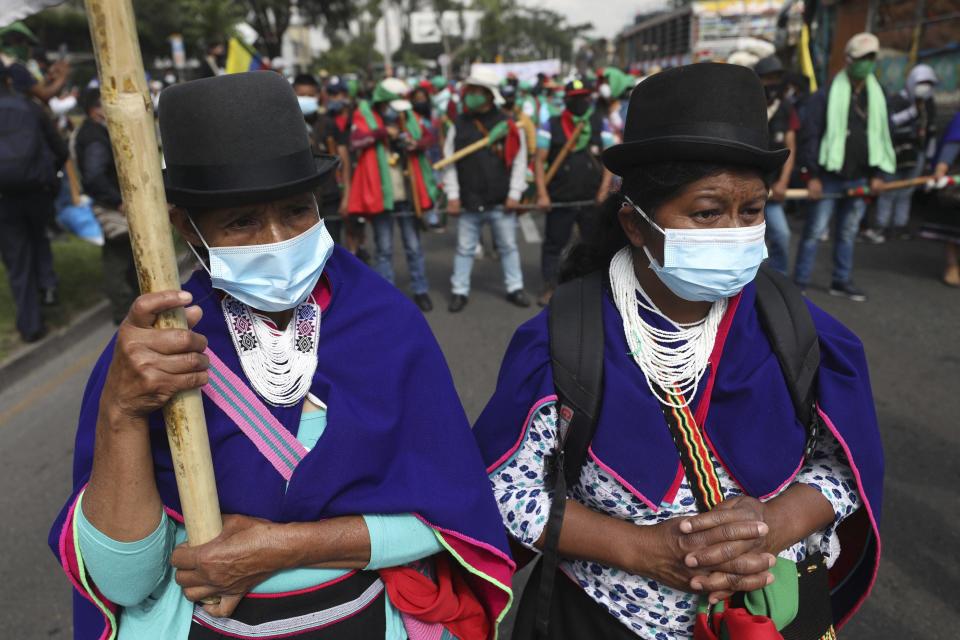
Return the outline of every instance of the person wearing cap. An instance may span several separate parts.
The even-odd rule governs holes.
[[[327,216],[335,216],[339,219],[326,221],[327,228],[336,243],[340,244],[343,219],[347,217],[350,185],[350,157],[348,149],[348,137],[335,123],[334,114],[320,109],[320,84],[312,74],[299,74],[294,79],[292,85],[305,120],[314,153],[335,155],[340,159],[336,172],[336,179],[325,181],[322,190],[317,192],[317,198],[321,208],[321,213]]]
[[[537,608],[542,567],[535,570],[519,606],[514,637],[531,638],[536,620],[548,620],[548,638],[692,638],[698,605],[767,587],[776,556],[795,562],[820,558],[833,569],[833,620],[844,623],[867,595],[876,575],[883,461],[863,347],[850,331],[811,303],[806,303],[819,343],[816,395],[818,419],[802,423],[756,307],[761,288],[753,282],[765,257],[764,207],[772,180],[779,176],[789,151],[770,147],[764,90],[752,70],[727,64],[703,63],[668,69],[638,85],[631,96],[622,143],[603,152],[604,165],[623,180],[619,191],[606,200],[594,241],[574,247],[564,268],[570,278],[586,277],[553,297],[593,287],[597,295],[579,298],[580,338],[553,334],[568,326],[547,309],[520,327],[508,347],[493,395],[474,427],[505,526],[514,542],[538,552],[545,544],[557,476],[572,477],[556,466],[559,435],[583,428],[580,405],[561,403],[554,380],[575,373],[553,367],[564,345],[590,349],[592,310],[581,311],[583,304],[601,304],[603,347],[600,389],[584,388],[582,397],[598,393],[597,420],[578,479],[568,484],[565,509],[558,520],[560,566],[549,607]],[[700,483],[711,468],[714,506],[698,506],[705,490]],[[701,446],[682,465],[678,446],[697,439]],[[764,273],[789,290],[790,281],[771,270]],[[574,355],[592,369],[592,352]]]
[[[389,283],[394,283],[393,250],[394,220],[399,225],[406,255],[414,301],[422,311],[429,312],[433,307],[428,284],[418,222],[414,215],[411,189],[417,189],[421,210],[429,209],[436,197],[436,186],[425,153],[433,143],[432,135],[412,110],[412,104],[404,97],[410,91],[404,81],[394,78],[387,78],[376,85],[370,101],[361,101],[354,113],[350,143],[357,158],[348,207],[350,216],[362,216],[372,220],[376,250],[375,268]]]
[[[835,226],[832,276],[829,294],[856,301],[866,301],[866,294],[853,283],[854,245],[867,204],[862,197],[826,197],[865,187],[875,192],[883,188],[882,174],[896,171],[896,156],[891,138],[886,97],[874,73],[879,46],[878,37],[869,33],[861,33],[851,37],[846,46],[846,67],[837,74],[829,86],[810,97],[804,109],[802,140],[798,153],[802,167],[806,167],[810,175],[807,217],[794,269],[794,281],[803,289],[809,285],[820,239],[833,218]]]
[[[774,269],[786,275],[789,268],[790,230],[784,207],[785,198],[795,163],[797,146],[797,133],[802,125],[794,108],[784,94],[783,73],[783,65],[777,56],[769,56],[758,61],[753,68],[760,80],[766,94],[770,142],[775,149],[789,149],[789,154],[779,174],[771,187],[771,193],[765,208],[766,240],[770,255],[769,262]]]
[[[937,150],[936,109],[933,92],[940,79],[929,65],[921,64],[915,66],[908,74],[904,89],[890,97],[888,104],[890,115],[892,141],[896,153],[897,171],[884,177],[889,181],[909,180],[919,177],[933,158]],[[890,238],[910,239],[908,228],[914,187],[881,193],[877,200],[876,217],[873,226],[864,232],[864,237],[872,243],[879,244]]]
[[[22,22],[16,21],[0,30],[0,60],[8,69],[8,74],[13,88],[19,93],[30,96],[44,103],[59,95],[70,76],[70,63],[65,60],[59,60],[51,65],[46,75],[42,74],[38,68],[34,74],[28,68],[26,62],[29,58],[31,45],[40,43],[34,33]]]
[[[537,302],[542,306],[548,304],[556,285],[561,254],[570,240],[575,223],[578,227],[581,238],[589,238],[593,232],[597,207],[590,205],[563,207],[566,203],[590,201],[603,202],[609,193],[612,174],[603,168],[599,159],[602,149],[608,146],[612,139],[604,140],[604,133],[610,135],[608,122],[595,107],[592,96],[592,87],[577,78],[565,86],[565,110],[543,123],[538,131],[535,173],[538,206],[547,212],[545,236],[541,254],[541,273],[544,286]],[[583,128],[548,186],[545,177],[548,166],[552,166],[574,131],[583,122]],[[553,210],[554,204],[562,206]]]
[[[447,130],[443,154],[450,157],[457,151],[491,135],[502,132],[492,144],[447,166],[443,175],[444,190],[448,199],[448,212],[452,215],[459,215],[457,245],[451,280],[452,292],[448,310],[453,313],[461,312],[468,302],[472,268],[483,224],[490,224],[501,263],[507,300],[518,307],[529,307],[530,300],[523,288],[523,277],[517,245],[517,215],[515,210],[526,187],[527,151],[526,141],[513,121],[498,108],[503,102],[496,73],[479,67],[466,79],[463,100],[465,109]]]
[[[74,460],[74,488],[50,533],[50,545],[74,586],[74,637],[149,640],[291,637],[315,640],[368,638],[401,639],[416,631],[427,637],[490,638],[509,601],[512,561],[477,450],[443,356],[420,311],[393,287],[331,240],[313,195],[336,167],[336,157],[313,154],[294,91],[286,80],[271,71],[217,76],[176,85],[162,92],[159,122],[164,142],[166,192],[173,224],[203,264],[180,290],[140,295],[93,369],[81,408]],[[206,544],[187,545],[180,498],[161,410],[174,392],[201,390],[224,532]],[[158,313],[184,311],[191,330],[154,329]]]

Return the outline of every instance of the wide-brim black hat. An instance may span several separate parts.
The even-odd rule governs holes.
[[[281,75],[268,71],[259,71],[206,78],[172,86],[160,93],[159,120],[165,162],[164,181],[168,202],[185,207],[225,207],[277,199],[312,190],[328,177],[339,161],[335,156],[313,154],[302,113],[292,87]]]
[[[630,98],[622,143],[611,147],[603,152],[603,162],[611,172],[623,176],[636,166],[667,161],[693,161],[753,167],[765,172],[779,169],[789,156],[789,150],[770,150],[766,98],[762,85],[752,70],[736,65],[717,63],[699,63],[670,69],[649,77],[635,88]]]

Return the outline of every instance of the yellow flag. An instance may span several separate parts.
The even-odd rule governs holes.
[[[251,53],[236,37],[229,39],[227,58],[225,68],[225,73],[229,74],[246,72],[251,70],[254,57]]]

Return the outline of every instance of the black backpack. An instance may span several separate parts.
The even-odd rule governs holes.
[[[557,551],[565,508],[567,489],[578,482],[599,417],[603,386],[604,331],[602,313],[604,276],[601,271],[562,284],[552,297],[549,312],[550,353],[554,384],[558,397],[560,433],[558,451],[549,459],[548,480],[554,492],[542,554],[542,572],[537,599],[536,630],[541,637],[547,637],[550,607],[559,558]],[[763,264],[756,278],[756,305],[761,323],[782,368],[797,416],[808,429],[806,455],[810,455],[820,427],[815,405],[815,380],[820,360],[818,336],[810,313],[800,292],[786,277]]]
[[[0,92],[0,192],[17,192],[32,191],[49,187],[55,183],[55,163],[52,152],[47,144],[36,107],[30,103],[29,98],[11,91]]]

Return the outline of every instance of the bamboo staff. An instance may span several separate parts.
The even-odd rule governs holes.
[[[881,189],[873,191],[867,187],[853,188],[841,193],[826,193],[822,195],[822,199],[838,199],[846,197],[871,197],[889,191],[900,190],[925,185],[938,179],[934,176],[921,176],[916,178],[893,181],[885,183]],[[797,200],[810,199],[809,189],[787,189],[786,194],[786,200]],[[960,175],[945,176],[946,180],[943,185],[936,186],[937,189],[954,184],[960,184]]]
[[[491,145],[507,135],[509,131],[509,127],[504,120],[502,128],[494,127],[488,136],[471,144],[440,160],[432,165],[433,170],[439,170],[468,156],[486,147]]]
[[[84,0],[99,72],[102,105],[107,119],[141,290],[147,292],[179,289],[180,285],[156,139],[152,101],[147,90],[131,0]],[[223,530],[200,390],[176,394],[163,409],[188,539],[191,545],[203,544],[215,538]],[[162,329],[186,329],[187,325],[183,309],[161,314],[155,325]]]
[[[72,158],[68,158],[65,163],[64,167],[67,175],[71,197],[71,205],[78,206],[82,204],[81,189],[79,181]]]
[[[551,164],[544,178],[544,186],[548,186],[556,175],[569,154],[575,145],[586,123],[586,119],[578,123]]]

